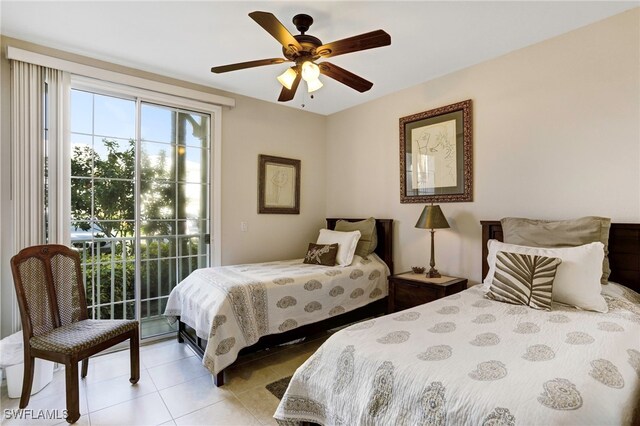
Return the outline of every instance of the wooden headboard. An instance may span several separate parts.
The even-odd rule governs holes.
[[[393,275],[393,253],[392,249],[393,235],[393,219],[376,219],[376,226],[378,242],[375,252],[388,266],[391,273]],[[326,220],[328,229],[334,229],[338,220],[343,220],[351,222],[359,221],[365,219],[343,218],[327,218]]]
[[[608,254],[611,270],[611,274],[609,280],[626,286],[640,293],[640,224],[612,223],[609,236]],[[487,242],[490,239],[495,239],[503,242],[503,233],[500,221],[481,221],[482,227],[482,276],[485,277],[488,271],[487,257],[488,253]]]

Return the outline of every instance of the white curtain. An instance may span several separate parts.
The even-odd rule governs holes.
[[[67,73],[19,61],[11,61],[11,134],[12,168],[11,196],[13,207],[13,248],[15,253],[28,246],[47,243],[69,244],[70,178],[70,153],[68,133],[69,77]],[[15,297],[12,309],[12,327],[14,331],[20,329],[20,315]],[[45,162],[48,155],[49,192],[48,221],[45,203]]]
[[[49,197],[48,242],[70,246],[71,174],[71,157],[69,124],[70,120],[70,75],[63,71],[47,69],[47,78],[49,109],[48,125],[49,167]]]

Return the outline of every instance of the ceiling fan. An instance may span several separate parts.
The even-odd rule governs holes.
[[[219,66],[210,68],[213,73],[222,73],[254,67],[291,62],[296,63],[277,78],[279,82],[284,86],[277,101],[285,102],[293,99],[301,79],[307,82],[308,92],[312,92],[320,88],[322,84],[318,78],[319,74],[332,78],[360,92],[368,91],[374,84],[346,70],[326,61],[316,64],[317,60],[368,49],[391,45],[390,35],[381,29],[325,44],[316,37],[306,34],[313,21],[311,16],[304,14],[294,15],[293,22],[300,34],[293,36],[273,14],[267,12],[257,11],[248,14],[250,17],[276,39],[282,46],[284,58],[272,58]]]

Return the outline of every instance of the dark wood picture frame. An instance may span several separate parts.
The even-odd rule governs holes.
[[[300,182],[301,160],[265,155],[259,155],[258,184],[258,213],[265,214],[299,214],[300,210]]]
[[[472,100],[466,100],[461,102],[400,118],[399,122],[400,140],[400,203],[465,202],[473,201],[472,113]],[[423,159],[420,163],[416,159]]]

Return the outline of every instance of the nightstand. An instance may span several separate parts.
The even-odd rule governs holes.
[[[428,278],[423,274],[416,274],[412,272],[406,272],[399,274],[388,276],[389,284],[388,313],[392,313],[436,300],[443,297],[457,293],[467,288],[467,279],[461,278],[443,276],[442,278]]]

